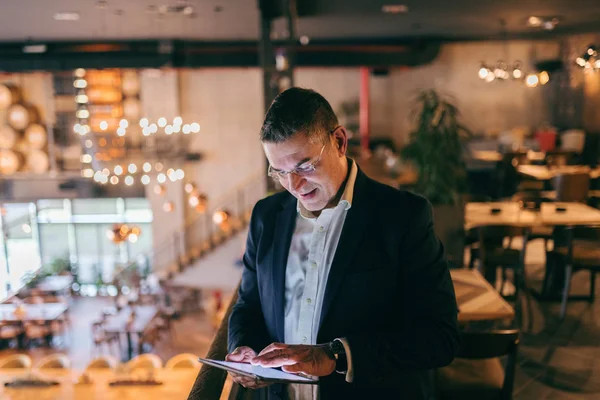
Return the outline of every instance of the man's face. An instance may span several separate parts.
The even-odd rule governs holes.
[[[277,172],[282,171],[288,172],[308,165],[318,161],[313,172],[301,176],[295,173],[290,173],[283,176],[278,180],[284,188],[297,198],[308,211],[320,211],[326,208],[337,193],[346,176],[347,164],[345,157],[345,130],[341,128],[336,131],[343,131],[328,136],[324,147],[322,141],[310,142],[307,136],[301,133],[296,134],[284,142],[278,143],[262,143],[267,158],[273,171]],[[324,149],[320,161],[318,156]],[[343,140],[338,140],[341,136]]]

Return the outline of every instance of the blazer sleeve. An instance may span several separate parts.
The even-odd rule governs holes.
[[[447,262],[444,257],[443,247],[434,232],[431,206],[427,200],[416,195],[409,207],[413,222],[408,225],[406,237],[402,239],[400,244],[399,287],[400,293],[397,308],[400,312],[395,316],[390,316],[393,320],[391,327],[384,331],[364,331],[346,338],[352,351],[355,384],[376,384],[382,380],[402,373],[437,368],[448,365],[453,359],[459,347],[459,333],[456,300]]]
[[[257,204],[253,210],[248,233],[245,252],[243,258],[243,270],[242,277],[238,293],[238,299],[232,310],[229,320],[228,331],[228,346],[229,352],[240,346],[247,346],[252,348],[258,353],[269,343],[265,343],[269,338],[260,302],[257,278],[256,246],[262,230],[260,223],[260,217]]]

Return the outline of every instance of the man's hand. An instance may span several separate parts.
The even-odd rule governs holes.
[[[321,345],[290,345],[279,343],[272,343],[260,352],[260,354],[251,360],[251,364],[266,367],[282,367],[283,371],[294,373],[300,372],[306,374],[316,376],[327,376],[334,372],[336,364],[335,360],[329,357]]]
[[[237,348],[231,353],[225,356],[226,361],[249,363],[252,359],[256,357],[256,354],[254,350],[246,346],[242,346]],[[268,386],[270,383],[259,380],[254,379],[249,377],[229,372],[234,382],[238,383],[246,388],[253,389],[257,389]]]

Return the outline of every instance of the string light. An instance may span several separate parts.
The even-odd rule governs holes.
[[[133,185],[134,181],[134,178],[131,176],[126,176],[124,180],[124,181],[127,186],[129,186]]]
[[[132,164],[129,164],[128,168],[128,172],[132,174],[135,174],[137,171],[137,166],[135,164],[131,163]]]
[[[196,133],[198,133],[200,130],[200,125],[197,123],[195,122],[190,125],[191,132]]]
[[[167,119],[163,117],[162,117],[160,118],[159,118],[157,122],[159,127],[163,128],[165,127],[167,123]]]
[[[110,183],[114,185],[118,184],[119,182],[119,178],[116,176],[112,176],[110,179]]]
[[[148,185],[150,182],[150,177],[147,175],[143,175],[141,178],[141,183],[144,185]]]
[[[147,173],[151,171],[152,169],[152,167],[150,163],[149,162],[145,162],[143,165],[143,171]]]

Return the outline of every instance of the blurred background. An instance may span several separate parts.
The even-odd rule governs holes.
[[[241,261],[250,213],[256,201],[283,188],[270,179],[258,135],[266,109],[277,94],[294,85],[314,89],[327,99],[350,134],[349,154],[366,174],[386,184],[422,194],[433,203],[435,227],[451,263],[463,330],[507,341],[488,365],[474,368],[492,376],[492,393],[523,399],[591,399],[600,397],[598,320],[600,310],[594,298],[596,271],[600,270],[598,195],[600,136],[600,2],[593,0],[418,1],[340,0],[127,0],[6,1],[0,14],[0,362],[0,381],[20,378],[13,366],[42,368],[49,358],[77,377],[99,358],[118,373],[96,377],[97,381],[130,378],[139,358],[167,384],[148,395],[186,397],[199,369],[195,356],[223,357],[227,310],[241,276]],[[458,394],[447,388],[464,382],[465,366],[458,373],[437,372],[438,398],[485,398],[470,385]],[[205,369],[198,398],[229,398],[232,383]],[[62,384],[54,393],[59,398],[74,398],[72,387]],[[179,362],[191,368],[178,375],[169,370]],[[182,353],[172,364],[162,363]]]

